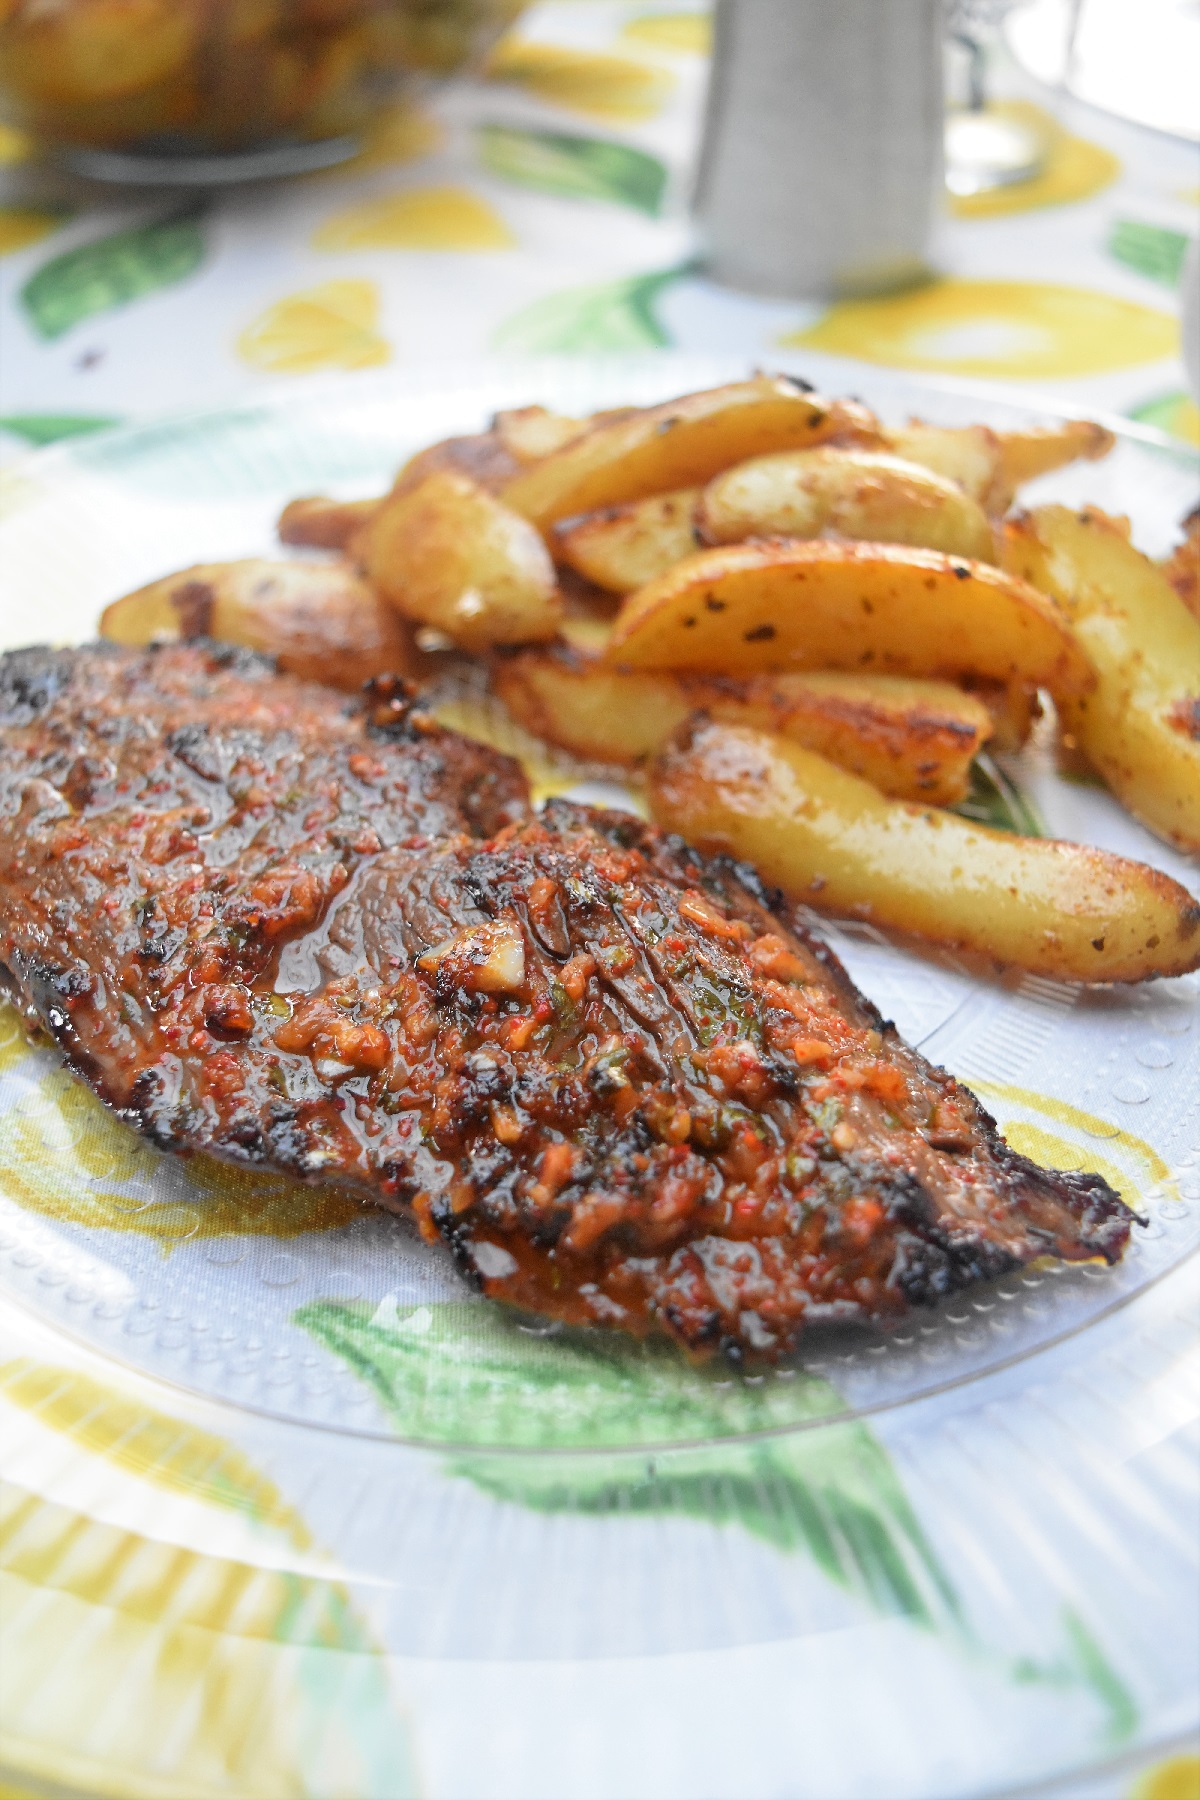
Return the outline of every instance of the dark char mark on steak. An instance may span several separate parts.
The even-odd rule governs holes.
[[[275,672],[264,658],[197,643],[138,651],[111,646],[13,652],[0,662],[0,965],[14,1000],[110,1106],[159,1145],[336,1183],[415,1219],[424,1238],[446,1243],[462,1273],[488,1295],[561,1320],[670,1334],[694,1353],[780,1354],[811,1321],[888,1318],[1041,1257],[1118,1259],[1133,1216],[1100,1176],[1044,1171],[1009,1149],[972,1095],[909,1048],[751,870],[700,855],[631,817],[558,802],[534,816],[516,763],[434,724],[397,680],[377,680],[359,702]]]

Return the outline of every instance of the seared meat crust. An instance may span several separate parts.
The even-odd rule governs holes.
[[[780,1353],[813,1320],[884,1318],[1046,1255],[1118,1259],[1133,1216],[1099,1176],[1045,1172],[1008,1149],[973,1096],[905,1046],[839,967],[746,869],[702,856],[630,817],[559,803],[532,817],[516,764],[432,724],[393,682],[376,683],[360,703],[272,672],[262,659],[193,644],[152,650],[18,651],[0,661],[0,961],[15,999],[105,1100],[160,1145],[285,1169],[415,1216],[424,1237],[447,1243],[461,1271],[489,1296],[569,1321],[669,1333],[693,1351]]]

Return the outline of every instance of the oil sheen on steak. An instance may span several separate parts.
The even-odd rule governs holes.
[[[694,1351],[779,1353],[813,1320],[886,1317],[1043,1256],[1118,1259],[1133,1216],[1098,1175],[1045,1172],[1008,1149],[971,1095],[900,1042],[825,949],[797,927],[746,870],[699,856],[631,817],[560,803],[532,815],[519,769],[507,759],[436,726],[385,680],[358,702],[275,673],[264,660],[197,644],[156,649],[20,650],[0,662],[0,958],[14,999],[118,1114],[160,1144],[340,1184],[415,1221],[487,1295],[569,1321],[669,1333]]]

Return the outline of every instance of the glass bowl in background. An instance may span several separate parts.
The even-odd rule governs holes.
[[[327,167],[356,153],[361,132],[377,109],[405,88],[445,78],[476,62],[523,9],[527,0],[14,0],[0,6],[0,118],[30,133],[81,173],[101,179],[159,183],[213,183]]]

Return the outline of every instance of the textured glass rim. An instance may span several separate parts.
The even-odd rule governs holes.
[[[480,356],[459,362],[440,360],[420,367],[350,376],[341,373],[293,377],[272,387],[223,404],[170,409],[110,425],[80,438],[28,449],[12,458],[7,467],[32,475],[79,469],[81,457],[102,459],[106,452],[132,448],[166,430],[174,434],[223,421],[253,422],[260,417],[334,407],[378,404],[392,393],[425,400],[441,392],[460,394],[522,381],[555,383],[591,370],[610,376],[627,372],[630,380],[680,370],[680,378],[716,382],[745,379],[757,371],[804,378],[803,353],[789,349],[765,366],[763,357],[673,351],[517,357]],[[1121,439],[1167,455],[1200,471],[1200,449],[1156,427],[1100,407],[1068,403],[1037,391],[1015,391],[1007,384],[910,371],[821,352],[810,352],[815,368],[842,366],[868,385],[872,378],[952,401],[977,401],[1016,414],[1041,415],[1050,420],[1087,419],[1099,423]]]
[[[146,1370],[99,1345],[58,1320],[48,1320],[20,1296],[5,1294],[4,1303],[42,1327],[62,1336],[101,1362],[108,1362],[128,1376],[185,1397],[190,1403],[264,1420],[292,1430],[319,1433],[438,1455],[536,1460],[652,1458],[689,1455],[717,1447],[742,1447],[788,1439],[803,1433],[882,1417],[963,1389],[1023,1365],[1079,1337],[1142,1300],[1168,1280],[1192,1271],[1200,1260],[1200,1244],[1129,1292],[1119,1295],[1081,1321],[986,1365],[951,1375],[910,1392],[779,1425],[728,1433],[634,1443],[578,1445],[518,1445],[413,1436],[330,1420],[300,1418],[257,1403],[209,1393],[160,1373]],[[795,1371],[798,1378],[806,1372],[799,1365]]]

